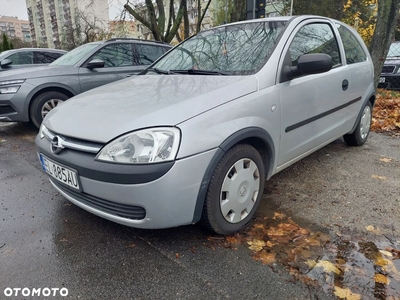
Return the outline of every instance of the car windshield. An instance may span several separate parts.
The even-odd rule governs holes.
[[[96,47],[98,46],[97,42],[96,44],[85,44],[76,48],[65,54],[50,64],[50,66],[73,66],[88,54]]]
[[[392,43],[389,49],[387,57],[400,57],[400,43]]]
[[[255,74],[266,62],[273,50],[286,24],[285,21],[269,21],[263,22],[238,24],[214,28],[200,33],[177,46],[153,66],[150,70],[155,70],[159,73],[164,72],[168,72],[172,73],[185,71],[189,74],[197,74],[210,75],[214,74],[233,75]]]

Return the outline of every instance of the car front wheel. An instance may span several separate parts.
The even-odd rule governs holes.
[[[208,189],[203,210],[201,223],[206,228],[219,234],[230,234],[240,230],[246,226],[251,220],[261,200],[263,192],[265,177],[263,161],[259,152],[252,146],[245,144],[239,144],[227,151],[218,164],[212,175]]]
[[[360,146],[364,144],[367,140],[370,132],[371,123],[372,119],[372,106],[370,101],[369,100],[365,106],[364,105],[363,111],[361,115],[361,117],[354,132],[350,134],[347,134],[343,136],[346,143],[351,146]]]
[[[62,103],[70,97],[62,93],[54,91],[49,91],[51,92],[46,92],[39,95],[35,97],[30,108],[30,114],[31,120],[34,125],[39,128],[41,123],[46,115],[54,108]]]

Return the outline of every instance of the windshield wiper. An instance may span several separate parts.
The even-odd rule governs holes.
[[[189,69],[185,70],[170,70],[171,73],[187,74],[194,75],[231,75],[231,73],[218,71],[210,70],[192,69]]]
[[[158,68],[149,68],[147,69],[146,69],[139,73],[138,75],[144,75],[148,73],[148,71],[152,71],[158,74],[170,75],[169,74],[173,73],[167,70],[163,70]]]

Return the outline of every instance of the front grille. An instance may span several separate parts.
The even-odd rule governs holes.
[[[146,212],[144,208],[137,206],[124,204],[113,202],[93,196],[84,193],[78,192],[66,187],[51,179],[52,183],[65,193],[73,198],[78,201],[84,204],[93,208],[109,214],[129,219],[136,220],[141,220],[145,218]]]
[[[390,65],[384,65],[382,71],[382,73],[394,73],[395,67],[396,66]]]
[[[4,114],[8,114],[16,112],[10,105],[6,105],[4,106],[0,106],[0,115]]]

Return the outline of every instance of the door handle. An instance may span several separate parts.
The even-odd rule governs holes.
[[[344,81],[343,79],[342,86],[343,91],[346,91],[348,88],[349,84],[348,80],[345,79]]]

